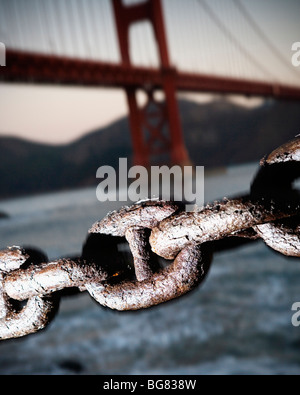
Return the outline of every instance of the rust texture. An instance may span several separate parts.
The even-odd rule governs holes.
[[[29,252],[19,247],[11,247],[0,252],[0,340],[27,335],[44,328],[53,318],[58,308],[58,292],[68,287],[76,287],[81,291],[87,291],[100,305],[119,310],[135,310],[147,308],[179,297],[192,290],[204,280],[209,270],[213,251],[212,243],[228,238],[251,239],[262,238],[269,247],[287,256],[300,256],[300,204],[299,193],[294,189],[293,181],[300,176],[300,137],[278,148],[261,161],[261,166],[252,183],[249,195],[216,202],[194,212],[185,212],[176,203],[157,200],[146,200],[110,213],[89,230],[89,238],[93,238],[92,249],[89,254],[85,249],[81,259],[60,259],[55,262],[34,261]],[[125,269],[112,240],[127,241],[132,254],[134,271]],[[157,266],[157,256],[173,261]],[[22,309],[15,308],[17,301],[28,301]],[[94,248],[98,253],[93,256]]]
[[[157,227],[153,229],[150,238],[150,243],[152,248],[155,253],[167,259],[172,259],[184,248],[192,242],[201,243],[212,241],[219,240],[225,237],[233,236],[254,226],[299,213],[300,211],[300,205],[297,205],[287,211],[283,210],[282,205],[278,205],[274,202],[268,207],[264,207],[261,203],[253,202],[249,196],[241,199],[226,200],[209,205],[204,209],[198,212],[184,212],[166,219],[161,222]]]
[[[107,279],[108,275],[100,268],[92,263],[76,262],[69,259],[62,259],[54,262],[44,263],[38,266],[32,265],[29,268],[16,270],[5,277],[3,286],[6,293],[12,298],[16,300],[22,301],[34,296],[44,296],[62,289],[72,287],[80,287],[84,290],[84,284],[91,281],[96,281],[101,282]]]
[[[44,298],[39,296],[29,298],[27,304],[19,311],[15,309],[4,289],[3,283],[7,274],[11,271],[16,269],[26,262],[29,257],[20,247],[12,247],[0,252],[0,339],[2,340],[24,336],[35,332],[42,329],[48,324],[55,314],[58,308],[58,300],[53,296],[49,296]]]
[[[142,281],[151,278],[153,274],[153,270],[151,266],[150,255],[150,244],[149,244],[147,231],[144,229],[135,228],[131,228],[127,230],[125,235],[130,247],[134,260],[135,275],[138,281]]]
[[[202,251],[200,246],[195,245],[191,245],[180,252],[180,253],[171,265],[155,274],[149,279],[141,282],[135,281],[125,281],[119,284],[115,285],[91,283],[87,285],[87,290],[97,302],[112,309],[121,310],[135,310],[147,308],[176,298],[185,294],[193,289],[202,282],[208,272],[210,260],[210,256]]]
[[[259,236],[262,238],[269,247],[284,255],[289,256],[300,257],[300,234],[299,217],[293,217],[295,218],[288,219],[284,221],[278,221],[271,223],[260,225],[254,228]]]
[[[261,160],[261,166],[267,164],[271,165],[276,163],[291,162],[291,161],[300,162],[300,153],[299,136],[296,137],[296,138],[284,144],[276,149],[270,154]]]
[[[108,214],[102,221],[95,223],[89,231],[89,233],[100,233],[115,236],[125,236],[127,230],[133,227],[146,228],[151,229],[158,225],[161,221],[177,211],[178,207],[175,203],[156,200],[146,200],[128,207],[127,206],[122,208],[118,211],[114,211]]]
[[[262,171],[261,169],[262,176],[267,170],[266,178],[270,178],[267,182],[268,187],[274,195],[281,195],[283,200],[288,199],[289,192],[293,194],[293,201],[298,201],[299,201],[299,192],[294,189],[293,185],[293,181],[300,177],[300,139],[299,136],[294,139],[279,147],[261,161]],[[263,224],[255,227],[254,229],[257,233],[265,242],[269,247],[287,256],[291,256],[300,257],[300,223],[298,215],[281,221],[276,221],[272,223]],[[274,169],[274,175],[272,177],[272,169]],[[294,202],[291,204],[295,206]]]

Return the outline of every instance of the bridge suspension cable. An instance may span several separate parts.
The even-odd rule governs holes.
[[[210,19],[217,27],[222,33],[232,44],[245,58],[248,62],[252,64],[261,75],[261,77],[269,79],[271,77],[274,82],[278,79],[268,70],[264,66],[261,62],[256,59],[245,47],[239,40],[229,29],[226,25],[219,17],[210,5],[204,0],[198,0],[198,3],[209,17]]]
[[[232,0],[237,8],[248,24],[255,33],[261,40],[270,51],[273,55],[285,68],[287,70],[295,76],[296,76],[300,82],[300,75],[295,69],[290,67],[290,62],[287,62],[287,58],[284,56],[282,54],[270,39],[260,26],[251,15],[244,4],[239,0]]]
[[[229,0],[225,2],[217,0],[171,0],[162,0],[171,63],[183,79],[178,84],[181,90],[204,91],[230,91],[251,94],[278,94],[283,92],[282,87],[299,89],[300,85],[299,69],[293,68],[289,56],[285,57],[280,49],[269,38],[270,34],[260,22],[259,16],[254,13],[255,8],[245,7],[241,0]],[[0,41],[4,41],[10,57],[22,55],[25,63],[30,60],[30,52],[35,53],[38,59],[43,62],[39,55],[51,56],[64,58],[71,68],[80,60],[80,67],[85,67],[86,72],[94,65],[97,69],[102,83],[106,86],[111,86],[111,81],[118,76],[121,82],[123,72],[121,58],[111,0],[50,0],[27,0],[25,6],[23,0],[0,0]],[[130,43],[129,48],[132,65],[145,68],[146,80],[158,85],[157,78],[154,74],[159,72],[158,50],[153,27],[146,17],[130,27],[129,34]],[[268,23],[275,29],[273,18],[278,17],[284,27],[288,22],[289,12],[280,15],[277,10],[270,12]],[[20,73],[12,78],[25,80],[26,76],[22,70],[23,65],[19,64]],[[142,1],[127,0],[124,4],[131,6]],[[28,81],[40,81],[35,75],[28,77]],[[77,83],[83,82],[83,74],[73,72],[80,77]],[[66,80],[64,76],[56,80],[60,82]],[[100,83],[99,78],[94,78],[95,83]],[[111,66],[111,71],[102,67]],[[40,76],[41,67],[36,71]],[[249,90],[250,82],[255,83]],[[270,85],[262,88],[260,84]],[[105,78],[99,74],[105,72]],[[52,76],[48,81],[54,81]],[[109,76],[109,82],[104,80]],[[119,74],[114,73],[118,68]],[[239,79],[242,84],[238,85]]]
[[[270,38],[270,33],[261,24],[250,7],[240,0],[217,1],[197,0],[184,1],[180,0],[163,0],[163,6],[171,60],[178,70],[196,74],[206,74],[234,78],[266,81],[277,84],[289,82],[290,84],[299,86],[299,71],[291,66],[290,60]],[[71,0],[26,0],[26,8],[21,0],[0,0],[0,40],[5,42],[7,48],[32,52],[113,63],[120,63],[120,57],[112,8],[111,0]],[[146,21],[141,21],[130,28],[130,47],[132,63],[137,66],[157,68],[159,63],[152,26]],[[282,15],[282,27],[287,21],[287,15]],[[129,0],[125,4],[130,5],[138,3],[137,1]]]

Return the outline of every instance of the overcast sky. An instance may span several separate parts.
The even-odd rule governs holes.
[[[239,77],[260,79],[300,85],[300,68],[294,68],[291,64],[291,47],[293,43],[300,40],[300,0],[240,0],[240,4],[250,17],[248,21],[234,0],[163,0],[169,46],[172,63],[181,70]],[[0,0],[0,41],[11,47],[42,52],[96,59],[113,62],[120,61],[110,0]],[[0,134],[20,136],[38,141],[50,142],[55,144],[68,142],[93,129],[106,125],[127,113],[127,107],[124,92],[117,90],[105,90],[101,88],[49,87],[26,84],[22,85],[0,84]],[[140,24],[131,29],[131,49],[133,64],[156,66],[158,61],[150,24]],[[256,105],[260,101],[242,99],[241,104]],[[207,3],[214,14],[205,7]],[[255,23],[259,28],[255,30]]]

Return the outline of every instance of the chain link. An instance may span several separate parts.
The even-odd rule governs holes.
[[[41,258],[33,258],[29,252],[19,247],[11,247],[0,252],[0,339],[8,339],[26,335],[44,328],[52,319],[57,311],[59,303],[59,291],[72,287],[88,292],[97,302],[112,309],[123,310],[136,310],[153,306],[178,297],[192,290],[202,282],[208,273],[214,250],[214,242],[231,237],[236,237],[253,239],[262,238],[268,246],[288,256],[300,256],[300,201],[298,192],[293,188],[293,181],[300,176],[300,138],[298,137],[277,149],[261,161],[261,167],[252,184],[249,195],[215,202],[193,212],[186,212],[176,203],[157,200],[147,200],[108,214],[102,221],[95,223],[89,231],[90,236],[125,238],[128,242],[133,258],[134,274],[118,261],[114,262],[115,255],[104,239],[97,244],[100,261],[90,255],[88,259],[83,256],[78,260],[62,259],[52,262],[47,262]],[[159,266],[157,256],[174,262]],[[17,301],[25,303],[23,307]]]

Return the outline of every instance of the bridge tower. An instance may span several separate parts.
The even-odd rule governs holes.
[[[184,142],[176,94],[175,84],[176,70],[171,66],[169,57],[162,9],[161,0],[147,0],[139,4],[130,5],[124,5],[122,0],[113,0],[113,7],[114,11],[122,63],[123,67],[132,67],[130,55],[129,29],[132,24],[138,22],[145,20],[149,21],[152,25],[160,59],[160,65],[163,76],[163,89],[165,97],[165,103],[158,101],[155,97],[155,86],[148,81],[145,81],[145,86],[141,87],[126,87],[126,92],[129,110],[130,127],[131,131],[133,148],[133,161],[135,165],[142,165],[146,167],[150,166],[155,158],[160,157],[172,164],[178,164],[183,165],[189,163],[189,159]],[[141,89],[146,93],[147,101],[144,107],[139,107],[137,99],[137,89]]]

